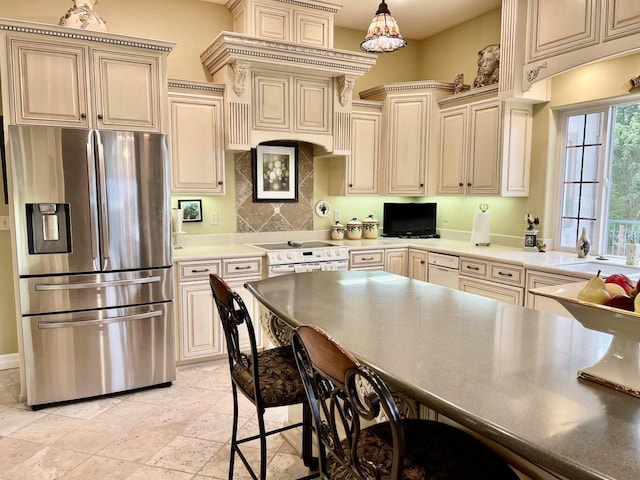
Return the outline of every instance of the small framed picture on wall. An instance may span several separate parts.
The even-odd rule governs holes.
[[[191,200],[178,200],[178,208],[183,210],[183,222],[202,222],[203,219],[202,214],[202,200],[198,199]]]
[[[253,170],[253,202],[298,202],[298,144],[291,142],[270,142],[264,144],[260,144],[252,150]]]

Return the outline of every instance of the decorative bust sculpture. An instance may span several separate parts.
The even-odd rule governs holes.
[[[499,78],[500,44],[493,44],[485,47],[478,52],[478,71],[473,83],[474,88],[493,84],[498,82]]]

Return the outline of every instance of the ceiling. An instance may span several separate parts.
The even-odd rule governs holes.
[[[397,22],[404,37],[410,39],[420,40],[464,22],[501,6],[501,0],[386,0],[387,6]],[[376,11],[381,0],[330,0],[330,3],[343,4],[343,6],[333,18],[337,26],[360,30],[364,33]],[[229,0],[203,0],[212,3],[225,5]]]

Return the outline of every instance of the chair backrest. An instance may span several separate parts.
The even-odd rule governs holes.
[[[400,479],[404,454],[404,436],[400,414],[389,390],[379,376],[366,366],[359,363],[354,356],[316,326],[300,326],[293,332],[292,341],[295,356],[313,414],[320,445],[320,457],[322,472],[327,473],[326,449],[339,464],[342,470],[347,470],[358,478],[384,478]],[[393,457],[380,464],[364,453],[365,448],[358,449],[362,429],[382,414],[388,419],[389,437],[393,442]]]
[[[227,349],[231,371],[238,367],[250,370],[254,379],[254,398],[258,404],[262,405],[259,386],[258,364],[250,360],[257,358],[257,345],[252,320],[244,302],[238,293],[232,290],[222,278],[214,273],[209,275],[212,294],[218,310],[225,335]],[[243,350],[241,343],[242,338],[249,338],[249,346]],[[243,337],[240,332],[247,332]]]

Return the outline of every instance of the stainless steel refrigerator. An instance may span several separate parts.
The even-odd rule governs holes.
[[[50,403],[82,398],[156,385],[169,385],[175,378],[168,153],[166,136],[161,134],[117,131],[104,131],[33,126],[9,126],[9,132],[14,216],[27,404],[35,408]]]

